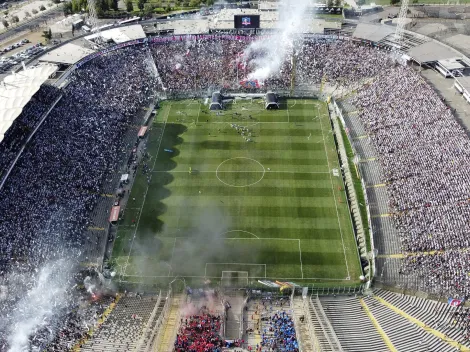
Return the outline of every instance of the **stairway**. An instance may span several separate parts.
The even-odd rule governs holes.
[[[311,296],[310,300],[309,309],[310,317],[315,335],[317,339],[320,346],[322,352],[338,352],[343,351],[336,335],[322,308],[320,300],[316,297]]]
[[[295,297],[293,302],[294,314],[296,321],[296,328],[297,338],[300,342],[303,351],[319,351],[319,345],[316,349],[314,344],[315,336],[313,336],[313,332],[310,328],[311,324],[308,320],[305,307],[307,302],[301,297]],[[299,319],[304,315],[304,320],[302,323]]]
[[[183,295],[179,294],[175,294],[171,302],[171,306],[169,310],[168,317],[166,321],[163,326],[163,330],[160,341],[158,347],[156,351],[161,352],[172,352],[174,345],[174,340],[178,331],[180,323],[180,306],[182,302]]]

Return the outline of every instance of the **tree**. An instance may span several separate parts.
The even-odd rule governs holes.
[[[31,14],[27,11],[25,11],[24,15],[25,13],[25,17],[31,17]]]
[[[39,13],[38,12],[38,10],[34,9],[32,9],[32,13],[35,14]],[[67,6],[65,5],[70,5],[70,3],[65,3],[64,6],[64,11],[65,13],[65,9]]]
[[[333,5],[333,0],[327,0],[326,3],[327,8],[328,7],[332,7]]]
[[[132,12],[133,10],[133,4],[132,0],[126,0],[126,8],[127,12]]]
[[[2,21],[2,23],[4,27],[4,28],[8,28],[9,26],[8,20],[7,22],[4,18]]]
[[[62,0],[52,0],[54,4],[59,4],[61,1]]]
[[[198,7],[200,4],[200,0],[190,0],[189,5],[191,7]]]
[[[51,40],[52,38],[52,32],[50,28],[46,31],[43,31],[42,37],[43,37],[47,40]]]
[[[19,17],[15,15],[16,16],[12,16],[11,21],[14,23],[18,23],[19,21]]]
[[[47,9],[43,6],[45,5],[41,5],[39,8],[40,11],[43,11]]]
[[[138,8],[142,11],[143,11],[145,4],[145,0],[138,0]]]
[[[393,5],[391,6],[396,5],[401,1],[399,0],[390,0],[390,5]]]

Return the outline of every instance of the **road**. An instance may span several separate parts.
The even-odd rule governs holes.
[[[63,13],[62,8],[62,4],[58,4],[60,5],[56,7],[31,19],[31,20],[24,22],[15,27],[11,26],[8,31],[0,34],[0,42],[3,42],[7,40],[12,37],[14,37],[23,32],[28,31],[39,26],[48,20],[57,17]]]

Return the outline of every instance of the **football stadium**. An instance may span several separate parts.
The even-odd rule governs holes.
[[[0,352],[51,351],[122,352],[187,352],[470,351],[470,255],[470,112],[470,59],[465,55],[470,39],[464,28],[465,5],[439,5],[405,1],[382,5],[335,1],[292,0],[239,2],[192,1],[107,3],[92,1],[59,3],[29,14],[36,1],[1,5],[9,9],[2,24],[0,76]]]

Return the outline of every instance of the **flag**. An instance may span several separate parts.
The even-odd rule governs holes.
[[[246,80],[240,81],[240,85],[245,88],[252,89],[256,88],[260,88],[260,85],[258,80],[256,79],[254,80]]]
[[[454,306],[455,307],[460,306],[463,302],[463,300],[458,299],[448,298],[448,303],[450,306]]]

